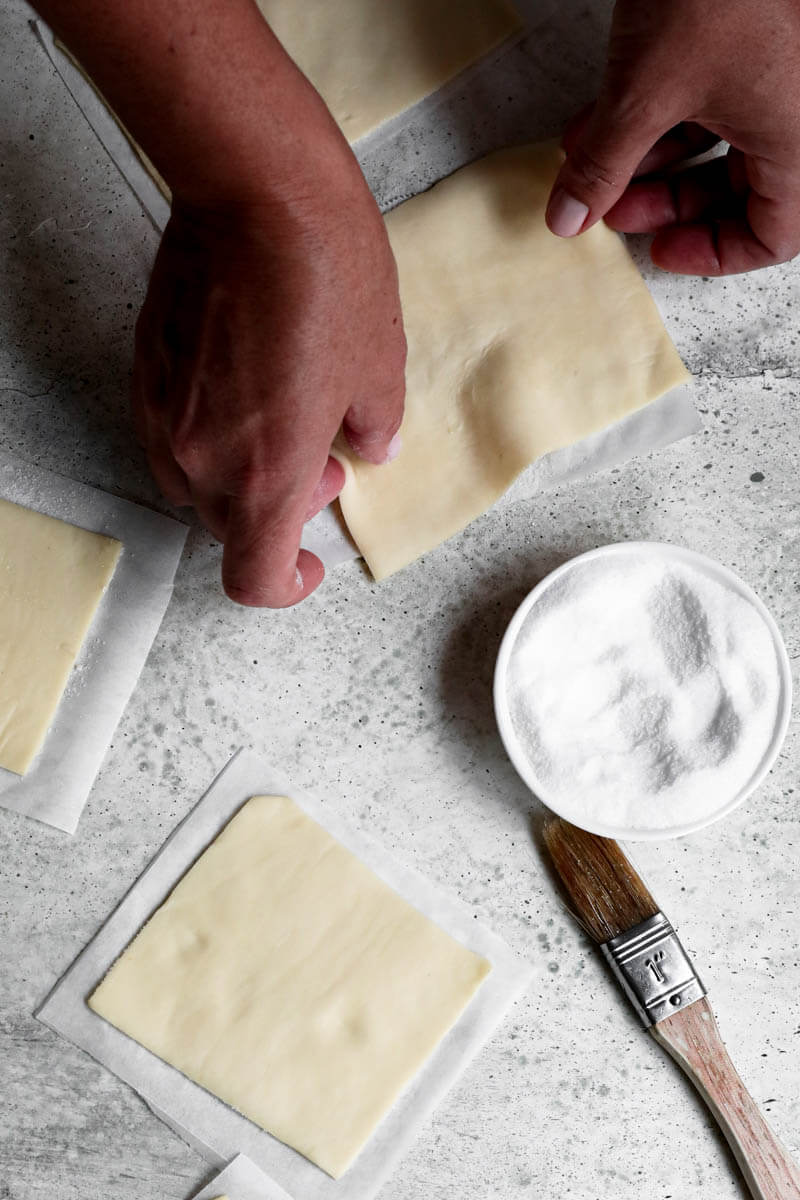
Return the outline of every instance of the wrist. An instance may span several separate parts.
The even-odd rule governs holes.
[[[219,159],[212,153],[197,167],[167,173],[166,178],[171,190],[173,203],[188,211],[231,216],[263,215],[288,209],[315,211],[321,208],[329,209],[335,205],[360,208],[367,204],[376,206],[357,161],[347,145],[339,146],[336,132],[314,136],[307,127],[302,147],[287,157],[277,156],[273,146],[254,143],[231,161],[232,156],[221,153]]]
[[[317,94],[313,93],[304,112],[297,103],[292,109],[291,125],[293,132],[288,142],[274,136],[274,129],[252,129],[252,139],[245,141],[236,155],[213,143],[196,170],[191,163],[182,163],[182,171],[166,179],[172,190],[173,210],[210,230],[252,229],[273,237],[277,230],[281,239],[329,237],[333,226],[352,229],[374,224],[384,231],[380,213],[353,152]]]
[[[165,8],[162,0],[128,0],[110,5],[106,0],[36,0],[37,6],[84,67],[120,119],[166,181],[178,204],[209,208],[294,203],[296,196],[329,188],[342,196],[359,189],[360,172],[348,145],[320,97],[273,34],[253,0],[174,0]]]
[[[318,93],[264,26],[264,45],[255,48],[247,64],[239,63],[235,80],[217,79],[214,88],[193,104],[190,137],[173,140],[169,160],[163,164],[163,173],[177,202],[199,209],[229,211],[294,207],[305,198],[313,207],[321,198],[320,193],[353,199],[369,191],[351,148]]]

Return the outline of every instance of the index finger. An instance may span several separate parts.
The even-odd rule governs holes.
[[[300,547],[300,540],[314,486],[313,480],[307,488],[290,496],[250,489],[230,500],[223,556],[222,579],[225,592],[233,601],[246,606],[278,608],[293,606],[314,591],[324,577],[324,566],[316,556]]]
[[[800,190],[800,180],[793,179],[783,172],[732,150],[727,158],[736,169],[732,174],[746,172],[745,185],[749,184],[742,216],[731,216],[723,211],[715,221],[713,210],[704,219],[661,230],[654,239],[650,254],[657,266],[675,272],[718,276],[745,272],[788,261],[800,251],[800,213],[795,198]]]

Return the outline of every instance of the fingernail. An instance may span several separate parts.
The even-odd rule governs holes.
[[[302,590],[304,586],[304,580],[301,572],[298,567],[296,570],[296,584],[298,591]]]
[[[402,439],[399,431],[392,438],[387,448],[386,455],[384,459],[384,464],[388,464],[398,456],[402,448]]]
[[[553,195],[547,210],[547,223],[552,233],[560,237],[568,238],[578,234],[589,214],[589,207],[572,196],[562,188],[558,188]]]

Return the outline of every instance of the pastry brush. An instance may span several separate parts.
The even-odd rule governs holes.
[[[703,985],[671,925],[616,842],[578,829],[560,818],[546,824],[543,837],[571,902],[576,918],[595,941],[626,995],[655,1040],[675,1059],[704,1099],[726,1138],[755,1200],[800,1200],[800,1169],[773,1133],[737,1073],[723,1043]]]

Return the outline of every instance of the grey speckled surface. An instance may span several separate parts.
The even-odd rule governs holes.
[[[192,532],[169,612],[74,839],[0,811],[0,1019],[3,1116],[0,1126],[1,1200],[186,1200],[209,1174],[197,1156],[164,1128],[125,1086],[33,1021],[29,1013],[238,744],[251,741],[352,821],[366,825],[395,852],[472,904],[513,946],[539,963],[538,982],[449,1098],[382,1194],[382,1200],[473,1197],[667,1200],[699,1191],[706,1200],[731,1200],[744,1194],[727,1152],[699,1102],[626,1010],[591,949],[561,909],[530,836],[531,801],[501,752],[489,700],[493,660],[504,624],[528,588],[565,557],[607,541],[636,537],[677,541],[715,556],[754,584],[781,624],[794,663],[800,654],[797,322],[800,270],[795,264],[727,282],[664,278],[651,271],[643,247],[634,249],[696,382],[704,434],[583,484],[528,501],[524,489],[444,547],[376,589],[355,563],[340,569],[302,608],[283,614],[247,612],[225,603],[217,583],[220,551],[199,528]],[[0,0],[3,65],[0,104],[0,380],[2,445],[35,462],[156,506],[160,504],[129,429],[126,403],[131,331],[156,239],[115,170],[79,119],[27,29],[28,12],[18,0]],[[785,1141],[800,1149],[800,830],[794,721],[780,761],[756,797],[722,825],[681,841],[642,847],[635,856],[708,978],[721,1026],[742,1073]],[[500,124],[514,138],[555,133],[562,118],[591,93],[599,66],[605,9],[565,0],[547,28],[533,35],[504,95],[482,96],[476,117],[439,113],[439,174],[490,145]],[[370,163],[372,181],[381,194],[430,181],[431,163],[418,167],[419,131],[393,164]]]

